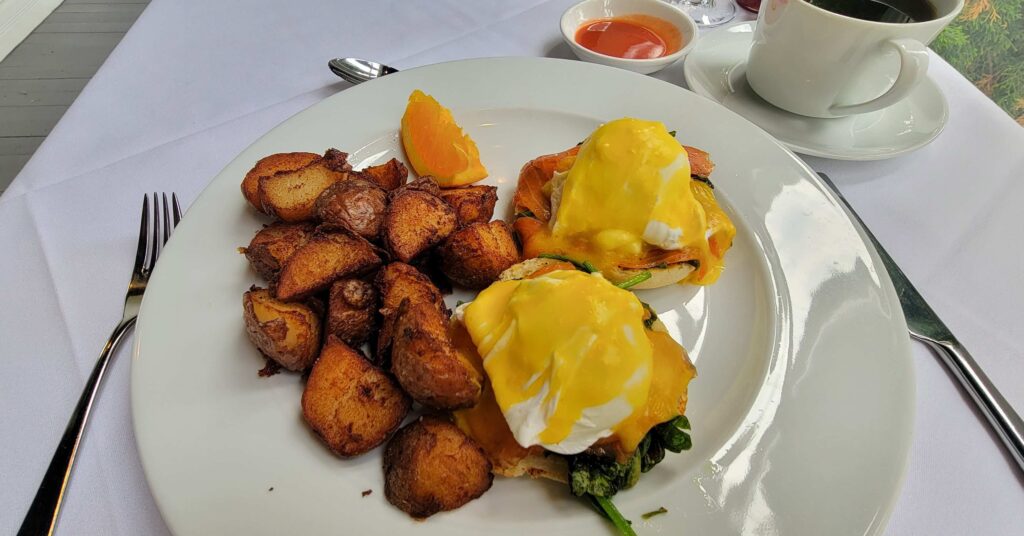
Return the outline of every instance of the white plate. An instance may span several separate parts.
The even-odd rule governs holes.
[[[840,118],[821,119],[794,114],[771,105],[753,91],[746,79],[746,63],[755,23],[743,22],[705,35],[685,60],[684,73],[688,86],[694,91],[719,103],[763,128],[794,151],[809,155],[844,160],[875,160],[891,158],[913,151],[931,142],[943,129],[948,119],[947,103],[938,86],[928,77],[905,99],[881,111]]]
[[[836,535],[876,534],[887,520],[901,481],[912,428],[913,380],[904,320],[888,278],[850,220],[808,167],[758,128],[712,102],[665,82],[611,68],[563,60],[511,58],[454,62],[405,71],[340,92],[283,123],[240,154],[197,199],[174,234],[150,282],[137,328],[132,374],[132,402],[136,436],[147,478],[165,520],[177,534],[611,534],[610,526],[557,483],[500,478],[485,496],[456,511],[416,523],[384,500],[379,450],[347,462],[332,456],[303,424],[300,414],[301,376],[292,373],[259,379],[263,360],[246,339],[241,319],[241,295],[257,278],[234,248],[246,244],[261,224],[238,191],[241,177],[259,157],[279,151],[320,150],[332,146],[352,151],[356,165],[401,155],[396,133],[408,94],[418,87],[436,96],[477,141],[499,195],[498,215],[505,215],[519,169],[529,158],[571,147],[602,122],[625,115],[662,120],[687,143],[708,150],[718,166],[711,178],[740,231],[722,279],[711,288],[678,287],[642,292],[695,360],[700,374],[690,389],[689,415],[694,426],[694,449],[667,459],[614,501],[642,533]],[[670,512],[642,522],[640,514],[662,506]]]

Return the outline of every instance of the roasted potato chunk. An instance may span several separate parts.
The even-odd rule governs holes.
[[[259,181],[261,177],[268,177],[280,172],[294,171],[304,167],[319,159],[320,155],[314,153],[300,152],[278,153],[270,155],[259,160],[243,179],[241,186],[242,193],[251,206],[260,212],[264,212],[261,200],[259,196]]]
[[[335,281],[342,278],[361,275],[378,267],[382,261],[374,246],[348,229],[341,227],[322,227],[316,230],[311,238],[293,254],[281,269],[276,286],[276,298],[285,301],[293,301],[300,300],[328,287]]]
[[[348,179],[351,168],[347,161],[347,154],[330,148],[323,157],[297,170],[278,173],[274,175],[261,177],[259,181],[258,195],[264,212],[287,222],[311,221],[317,218],[316,202],[322,192],[335,183]]]
[[[393,190],[406,183],[408,175],[408,171],[405,165],[397,159],[393,158],[385,163],[380,165],[368,167],[359,171],[358,173],[387,191]]]
[[[400,262],[392,262],[379,271],[376,278],[376,282],[382,296],[382,311],[397,312],[398,308],[406,298],[415,303],[430,303],[440,310],[444,311],[443,298],[441,293],[428,277],[411,265]]]
[[[377,275],[376,282],[382,298],[380,312],[382,316],[381,328],[378,332],[375,359],[376,363],[382,366],[386,365],[389,361],[394,319],[402,302],[407,299],[415,303],[430,303],[439,310],[446,313],[442,294],[429,278],[412,266],[401,262],[394,262],[384,267]]]
[[[319,314],[309,305],[301,303],[287,303],[274,299],[269,290],[254,287],[243,295],[243,311],[246,330],[250,339],[262,353],[288,370],[301,371],[313,364],[319,348],[321,339],[321,323]]]
[[[330,288],[327,319],[327,333],[335,336],[350,346],[357,347],[369,340],[377,325],[377,313],[379,298],[376,288],[371,284],[359,279],[343,279],[335,282]]]
[[[433,177],[426,176],[415,179],[411,182],[405,184],[389,193],[391,198],[410,190],[417,190],[425,192],[435,196],[439,196],[441,189]]]
[[[253,268],[261,277],[268,281],[275,281],[281,268],[297,249],[306,243],[312,235],[315,225],[307,223],[290,223],[276,222],[261,229],[253,238],[248,247],[243,248],[243,252]]]
[[[440,249],[443,273],[456,284],[473,289],[481,289],[495,281],[504,270],[519,262],[520,254],[512,230],[508,224],[500,220],[487,223],[474,223],[455,232],[449,236]]]
[[[372,365],[360,354],[335,337],[329,336],[310,374],[302,396],[302,411],[305,421],[333,452],[342,457],[352,457],[365,453],[383,443],[400,424],[410,409],[411,401],[390,376]]]
[[[415,303],[407,299],[402,302],[394,319],[391,358],[391,368],[396,378],[405,390],[414,400],[425,406],[443,410],[451,410],[474,406],[478,400],[481,392],[482,376],[476,368],[455,351],[448,330],[448,319],[446,314],[430,303]]]
[[[387,193],[374,183],[360,179],[353,179],[331,184],[316,200],[316,211],[322,222],[347,227],[366,239],[374,240],[379,236],[387,204]]]
[[[458,188],[442,189],[438,195],[454,209],[460,226],[465,226],[478,222],[487,222],[491,219],[497,199],[497,187],[479,185]]]
[[[386,499],[394,505],[414,518],[426,518],[438,512],[456,509],[479,497],[491,487],[493,481],[492,466],[481,447],[452,423],[437,417],[425,416],[401,429],[389,442],[385,449],[383,460]]]
[[[402,191],[393,197],[385,213],[383,233],[383,240],[388,249],[398,261],[408,262],[428,249],[442,241],[456,229],[457,221],[453,209],[438,197],[424,191],[415,189],[407,189]]]

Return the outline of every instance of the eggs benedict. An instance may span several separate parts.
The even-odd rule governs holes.
[[[736,229],[717,203],[708,178],[714,166],[705,152],[681,145],[660,122],[623,118],[602,125],[579,146],[559,154],[543,156],[526,164],[521,172],[514,200],[516,215],[514,226],[522,242],[525,258],[549,255],[562,256],[589,263],[615,284],[643,278],[634,288],[655,288],[678,282],[706,285],[715,282],[724,267],[724,255],[731,245]]]
[[[652,311],[632,293],[617,287],[598,273],[581,272],[568,263],[545,259],[527,261],[507,271],[500,280],[481,292],[475,300],[458,308],[453,318],[452,341],[459,353],[484,371],[487,379],[478,405],[455,412],[455,422],[487,452],[496,473],[507,476],[527,474],[574,483],[574,461],[583,456],[597,456],[612,466],[628,467],[634,457],[637,464],[651,449],[651,431],[685,413],[688,384],[697,373],[683,348],[668,335]]]

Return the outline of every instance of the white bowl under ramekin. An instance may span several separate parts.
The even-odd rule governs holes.
[[[693,19],[679,8],[659,0],[585,0],[566,10],[561,17],[560,26],[563,38],[580,60],[621,68],[643,74],[648,74],[656,72],[679,60],[691,50],[698,37],[698,28]],[[677,28],[681,35],[682,47],[674,53],[661,57],[649,59],[627,59],[597,53],[582,46],[575,41],[576,30],[586,21],[635,14],[649,15],[665,20]]]

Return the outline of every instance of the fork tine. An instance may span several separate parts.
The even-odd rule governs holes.
[[[166,193],[162,193],[162,226],[163,224],[161,247],[168,241],[171,230],[170,219],[170,209]]]
[[[181,219],[181,210],[178,199],[176,193],[172,192],[173,216],[173,227],[177,226]]]
[[[160,235],[160,219],[159,198],[155,192],[153,194],[153,224],[150,230],[151,231],[149,241],[150,246],[146,269],[151,272],[159,255]]]
[[[149,214],[149,204],[148,195],[144,193],[140,231],[134,268],[134,272],[141,273],[145,266],[148,240]]]

